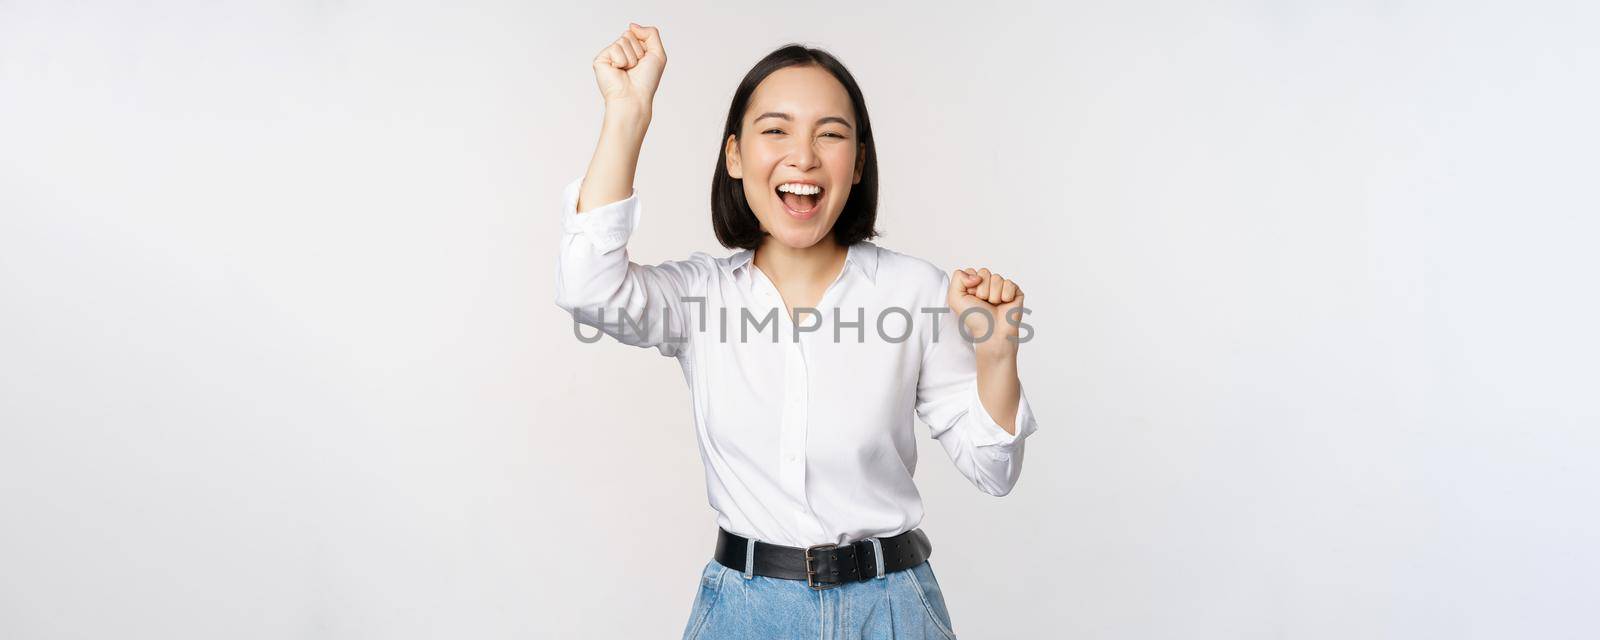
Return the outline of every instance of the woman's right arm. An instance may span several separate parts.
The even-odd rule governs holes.
[[[629,29],[600,52],[592,62],[597,84],[604,100],[605,108],[603,125],[599,143],[589,165],[579,200],[579,213],[621,200],[630,195],[641,146],[651,118],[654,94],[659,86],[666,60],[658,30],[653,27],[643,27],[630,23]]]
[[[641,208],[633,182],[642,143],[650,121],[652,103],[666,60],[657,29],[630,24],[629,30],[602,50],[593,63],[597,83],[605,100],[605,114],[599,142],[585,176],[568,184],[563,194],[562,232],[555,303],[572,314],[577,323],[593,326],[625,344],[658,348],[663,355],[679,356],[687,349],[685,313],[692,308],[683,298],[693,295],[706,275],[706,266],[694,260],[671,261],[650,267],[630,261],[625,245],[638,223]]]

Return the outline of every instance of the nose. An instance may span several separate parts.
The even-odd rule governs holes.
[[[800,143],[788,156],[785,164],[793,168],[802,173],[807,172],[816,167],[819,162],[819,156],[811,145],[806,143]]]

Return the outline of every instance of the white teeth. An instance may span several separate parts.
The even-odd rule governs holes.
[[[778,187],[778,191],[794,193],[800,195],[814,195],[821,192],[821,188],[817,186],[797,183],[786,183]]]

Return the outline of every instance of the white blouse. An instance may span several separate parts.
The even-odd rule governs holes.
[[[1020,397],[1015,436],[1002,429],[982,405],[977,391],[975,349],[960,333],[946,300],[950,274],[927,261],[863,242],[850,246],[845,267],[816,304],[817,314],[800,312],[798,333],[773,283],[751,262],[751,249],[720,258],[696,251],[689,258],[647,266],[630,261],[625,247],[642,214],[637,188],[628,198],[577,214],[581,177],[565,187],[555,303],[591,329],[582,334],[586,340],[602,332],[625,344],[653,348],[678,359],[690,391],[695,431],[717,524],[733,533],[770,543],[798,547],[892,536],[918,527],[925,513],[913,477],[917,461],[913,413],[927,423],[960,472],[987,494],[1005,496],[1019,480],[1026,437],[1037,429],[1025,392]]]

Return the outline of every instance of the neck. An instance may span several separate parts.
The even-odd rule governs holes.
[[[774,284],[827,286],[842,271],[848,251],[847,247],[840,245],[830,234],[810,247],[797,248],[786,245],[770,236],[766,237],[751,259]]]

